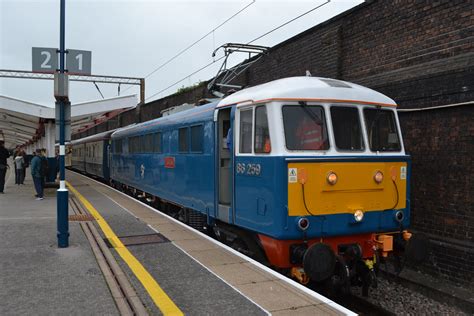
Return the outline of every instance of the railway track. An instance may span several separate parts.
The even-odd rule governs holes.
[[[333,298],[335,302],[347,308],[360,315],[376,315],[391,316],[395,316],[396,314],[375,304],[374,304],[367,300],[363,298],[356,295],[348,295],[348,296],[335,299]]]
[[[70,216],[70,221],[78,221],[90,244],[99,266],[108,285],[120,314],[124,316],[135,315],[141,316],[149,314],[147,310],[137,295],[126,275],[118,264],[113,255],[93,223],[94,218],[87,212],[82,204],[72,194],[69,199],[69,207],[75,214]]]

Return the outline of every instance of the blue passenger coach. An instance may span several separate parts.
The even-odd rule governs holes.
[[[108,182],[109,180],[109,158],[110,137],[114,130],[112,130],[73,141],[68,145],[72,147],[71,168],[90,175],[103,179]]]

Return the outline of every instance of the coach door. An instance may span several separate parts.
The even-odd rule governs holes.
[[[218,204],[216,217],[225,222],[232,222],[232,195],[233,187],[232,156],[233,150],[231,114],[231,108],[219,110],[217,117],[217,129],[216,133],[217,137],[216,145],[217,161],[217,196]]]

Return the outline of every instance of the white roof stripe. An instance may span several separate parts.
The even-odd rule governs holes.
[[[385,106],[396,106],[395,101],[384,95],[374,90],[352,83],[344,81],[338,81],[344,84],[350,86],[350,88],[344,87],[334,87],[323,81],[321,79],[338,82],[337,80],[317,77],[291,77],[273,81],[252,87],[236,92],[225,98],[220,102],[217,107],[221,107],[234,104],[262,102],[268,100],[310,100],[330,102],[350,102],[370,104],[379,104]]]

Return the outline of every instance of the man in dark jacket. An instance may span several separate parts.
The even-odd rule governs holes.
[[[41,171],[42,167],[41,168],[42,163],[41,158],[41,149],[37,149],[36,154],[31,161],[30,167],[33,180],[36,192],[37,192],[36,199],[37,200],[42,200],[44,199],[43,194],[43,176]]]
[[[4,194],[4,187],[5,183],[6,169],[8,168],[7,159],[10,155],[9,151],[4,147],[4,141],[0,139],[0,194]]]

